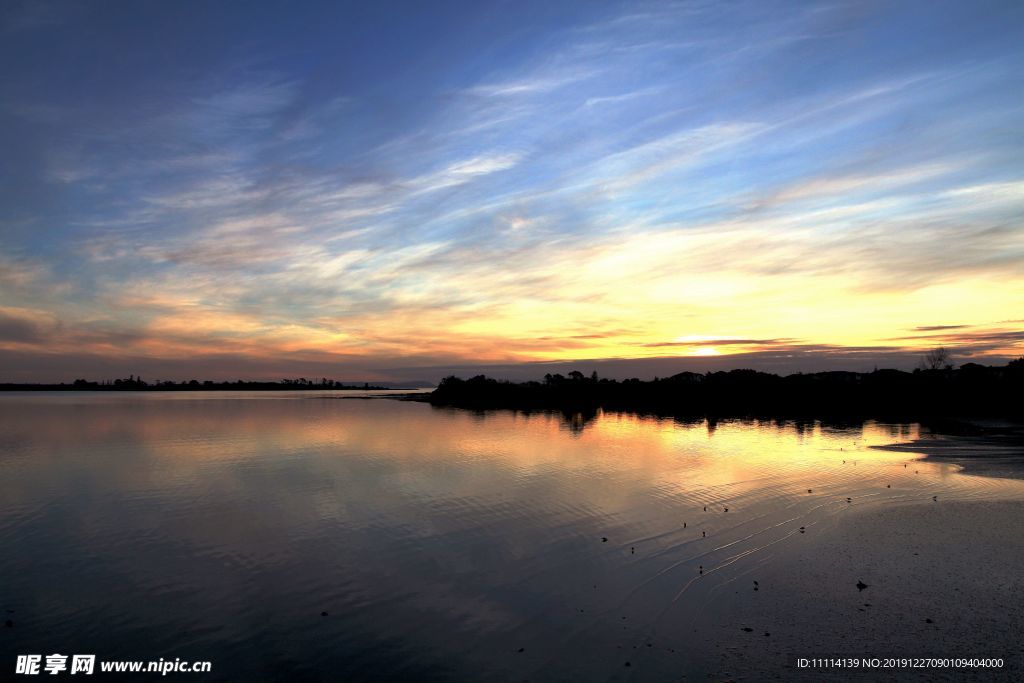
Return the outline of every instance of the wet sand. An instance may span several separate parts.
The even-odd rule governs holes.
[[[899,443],[881,446],[871,446],[878,449],[915,454],[924,453],[927,460],[954,462],[963,468],[964,473],[1019,479],[1024,478],[1024,433],[1018,428],[999,433],[973,436],[957,436],[935,435],[906,443]]]
[[[852,513],[820,533],[735,584],[740,599],[704,629],[718,662],[709,662],[713,680],[1021,680],[1024,675],[1024,502],[936,502],[895,505]],[[797,657],[1003,657],[1004,669],[860,670],[856,669],[797,669]],[[869,587],[858,591],[860,581]]]

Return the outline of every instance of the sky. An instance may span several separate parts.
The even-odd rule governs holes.
[[[612,376],[669,375],[676,371],[744,367],[781,371],[913,366],[925,348],[949,347],[956,362],[998,363],[1024,355],[1024,8],[1020,1],[632,2],[194,2],[6,0],[0,11],[0,381],[63,381],[141,375],[146,379],[325,377],[358,380],[435,380],[446,373],[539,376],[553,368],[597,369]]]

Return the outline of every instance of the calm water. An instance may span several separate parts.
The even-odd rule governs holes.
[[[554,416],[438,410],[419,403],[260,392],[249,394],[0,394],[0,607],[16,625],[0,630],[1,678],[10,677],[15,653],[95,653],[102,659],[212,659],[213,675],[177,674],[193,680],[333,680],[377,678],[497,680],[677,680],[681,673],[701,673],[706,647],[689,627],[707,611],[729,608],[731,584],[860,507],[941,496],[956,499],[1022,497],[1022,483],[960,475],[952,465],[910,462],[907,454],[865,449],[870,445],[912,439],[918,427],[869,423],[845,428],[758,422],[691,423],[608,414],[587,422]],[[633,668],[623,671],[623,651],[631,652]]]

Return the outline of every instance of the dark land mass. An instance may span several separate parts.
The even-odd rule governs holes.
[[[468,379],[447,377],[424,399],[434,405],[480,410],[509,409],[524,411],[558,411],[566,414],[595,415],[598,410],[625,412],[671,417],[776,417],[829,419],[878,419],[940,422],[966,418],[998,418],[1014,420],[1024,419],[1024,358],[1000,367],[969,363],[959,367],[909,371],[877,370],[867,373],[836,371],[781,376],[752,370],[737,370],[701,374],[688,372],[649,381],[634,379],[617,381],[571,372],[568,376],[546,375],[543,382],[512,383],[479,376]]]
[[[71,383],[47,384],[8,383],[0,384],[0,391],[195,391],[286,390],[385,390],[392,387],[371,385],[367,383],[359,384],[348,384],[324,378],[319,380],[295,379],[287,379],[276,382],[246,381],[242,380],[232,381],[191,380],[179,382],[167,381],[148,382],[130,375],[129,379],[117,379],[100,382],[78,379]]]

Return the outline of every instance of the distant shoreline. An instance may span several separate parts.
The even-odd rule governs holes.
[[[610,380],[575,372],[565,376],[548,374],[543,382],[512,383],[481,376],[465,379],[447,376],[426,399],[433,405],[479,410],[510,409],[525,411],[557,411],[595,416],[598,410],[676,417],[697,417],[720,418],[757,416],[814,419],[850,419],[895,418],[909,420],[957,420],[963,418],[999,418],[1024,421],[1024,358],[1002,366],[986,366],[970,363],[958,369],[946,368],[913,371],[877,370],[869,373],[825,372],[781,376],[747,369],[701,374],[686,372],[666,378],[644,381],[636,379]]]
[[[87,385],[78,385],[62,383],[56,384],[0,384],[0,391],[53,391],[86,392],[104,391],[119,392],[166,392],[227,391],[389,391],[410,391],[417,387],[391,387],[375,385],[294,385],[275,383],[246,382],[228,383],[201,384],[143,385],[119,385],[91,383]]]

